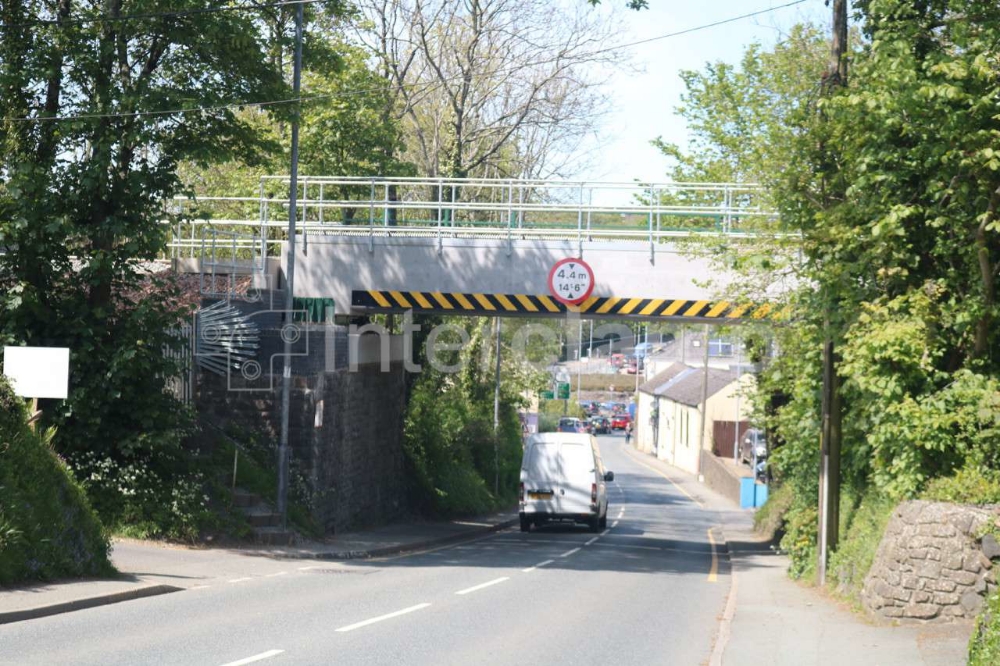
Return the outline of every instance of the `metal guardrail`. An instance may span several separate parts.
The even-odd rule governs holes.
[[[654,254],[656,244],[696,235],[746,237],[756,234],[745,222],[774,220],[777,216],[764,205],[764,191],[759,185],[732,183],[644,183],[490,179],[322,177],[299,177],[300,232],[306,245],[310,235],[369,238],[369,251],[374,251],[375,237],[437,238],[439,251],[445,238],[482,238],[508,242],[508,252],[515,239],[574,240],[581,248],[584,241],[647,242]],[[173,223],[168,245],[172,257],[206,257],[211,248],[211,263],[220,269],[228,262],[252,262],[254,270],[263,270],[264,257],[280,255],[287,227],[288,179],[282,175],[262,177],[256,196],[192,199],[174,198],[167,207],[183,221]],[[217,242],[221,234],[227,238],[224,244]]]

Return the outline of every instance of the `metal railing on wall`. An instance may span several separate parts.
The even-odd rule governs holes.
[[[368,237],[371,250],[377,237],[436,238],[440,249],[444,238],[483,238],[511,242],[515,239],[558,240],[590,241],[646,242],[654,252],[656,244],[697,235],[756,236],[762,225],[774,230],[777,217],[766,204],[764,189],[757,185],[734,183],[642,183],[491,179],[320,177],[299,177],[300,219],[297,225],[306,248],[310,236]],[[227,260],[253,262],[260,271],[266,258],[279,256],[288,222],[288,179],[282,176],[267,176],[260,180],[257,196],[177,198],[167,207],[180,220],[171,224],[170,257],[204,258],[210,250],[215,265]],[[227,243],[218,241],[225,234]]]

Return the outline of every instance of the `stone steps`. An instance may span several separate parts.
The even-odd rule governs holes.
[[[234,506],[246,517],[253,530],[253,536],[256,543],[271,545],[289,545],[294,544],[298,537],[296,532],[286,527],[281,528],[281,515],[269,504],[256,494],[237,487],[232,494]]]

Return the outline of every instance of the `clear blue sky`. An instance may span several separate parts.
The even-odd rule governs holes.
[[[796,23],[809,20],[828,26],[830,11],[821,0],[808,0],[801,4],[762,15],[688,34],[634,47],[630,51],[636,64],[645,68],[642,73],[632,76],[616,76],[609,87],[616,108],[599,131],[599,140],[605,147],[591,167],[578,174],[579,178],[595,180],[664,180],[667,161],[648,143],[658,136],[683,146],[688,142],[683,120],[673,114],[684,88],[677,72],[689,69],[702,69],[707,61],[737,62],[746,46],[755,41],[768,45],[775,43]],[[628,42],[645,39],[784,4],[790,0],[649,0],[650,9],[629,13],[625,16],[627,31],[624,41]],[[625,0],[603,0],[609,2],[624,4]]]

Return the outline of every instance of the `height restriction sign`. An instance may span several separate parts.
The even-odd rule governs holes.
[[[581,259],[567,258],[557,262],[550,271],[548,278],[548,284],[550,292],[558,301],[571,305],[577,305],[589,298],[594,288],[594,276],[591,267]]]

